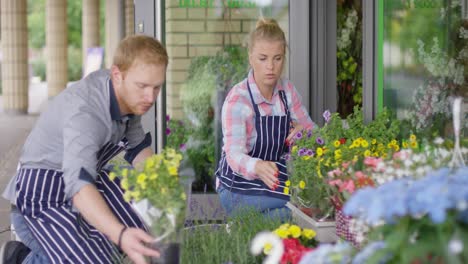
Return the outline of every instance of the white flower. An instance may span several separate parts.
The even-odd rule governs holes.
[[[444,139],[440,137],[436,137],[438,138],[435,138],[434,142],[436,145],[440,145],[444,143]]]
[[[464,246],[462,241],[459,239],[451,239],[448,245],[449,252],[456,255],[460,254],[463,250]]]

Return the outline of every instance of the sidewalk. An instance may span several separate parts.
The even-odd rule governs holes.
[[[45,83],[30,84],[29,93],[29,104],[28,115],[8,115],[3,112],[3,99],[0,95],[0,194],[2,193],[10,179],[15,173],[22,146],[34,125],[40,111],[45,106],[47,99],[47,88]],[[10,225],[9,213],[10,209],[10,203],[6,200],[0,197],[0,246],[4,242],[10,239],[11,235],[10,231],[2,232],[9,229]]]

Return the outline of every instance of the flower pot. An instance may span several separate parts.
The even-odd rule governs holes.
[[[317,234],[316,238],[319,242],[324,243],[328,243],[335,242],[337,239],[335,232],[335,221],[329,220],[319,220],[309,216],[302,211],[294,205],[288,202],[286,205],[292,212],[293,221],[298,225],[304,228],[309,228],[314,230]]]
[[[159,258],[151,258],[150,264],[179,264],[180,262],[180,243],[171,242],[169,243],[164,243],[154,244],[153,247],[154,248],[160,251],[161,255]]]

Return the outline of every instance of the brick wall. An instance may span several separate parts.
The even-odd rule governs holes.
[[[182,105],[180,101],[180,90],[183,83],[187,77],[187,72],[191,59],[197,56],[214,55],[226,45],[237,44],[245,44],[249,33],[253,28],[259,16],[259,12],[257,8],[230,8],[218,6],[202,8],[187,7],[185,8],[179,6],[179,1],[171,0],[166,2],[166,8],[165,12],[166,22],[166,44],[170,58],[166,84],[167,90],[167,113],[177,119],[183,117],[183,112]],[[286,10],[279,21],[280,25],[286,33],[288,27],[288,13]]]

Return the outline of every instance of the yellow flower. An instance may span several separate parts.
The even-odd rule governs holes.
[[[291,151],[294,155],[297,151],[298,147],[297,146],[293,146],[291,150]]]
[[[336,140],[334,143],[334,145],[337,149],[340,145],[340,141]]]
[[[402,146],[404,148],[408,148],[408,143],[405,141],[403,141]]]
[[[145,170],[150,170],[154,167],[155,163],[153,159],[151,158],[153,157],[151,157],[147,159],[145,163]]]
[[[134,199],[134,200],[138,201],[140,200],[141,194],[139,191],[134,191],[133,193],[132,191],[132,196]]]
[[[335,151],[334,156],[335,154],[335,159],[340,159],[342,156],[342,151],[339,149]]]
[[[291,225],[289,228],[289,233],[293,236],[291,237],[297,238],[301,236],[301,228],[299,226],[295,225]]]
[[[109,178],[112,182],[116,177],[116,174],[114,172],[110,172],[109,174]]]
[[[168,171],[170,175],[175,176],[177,175],[177,167],[173,166],[172,166],[168,168]]]
[[[413,147],[413,149],[418,147],[418,145],[417,141],[411,141],[410,143],[412,149]]]
[[[401,148],[397,145],[394,145],[394,149],[395,151],[399,151],[400,149]]]
[[[304,160],[308,160],[311,159],[311,156],[307,156],[309,155],[305,156],[302,156],[303,161]]]
[[[302,179],[299,184],[299,187],[302,189],[304,189],[306,184]]]
[[[361,141],[361,146],[365,148],[367,148],[369,146],[368,141],[364,140]]]
[[[378,142],[377,141],[376,139],[372,139],[371,144],[374,145]]]
[[[290,226],[290,224],[289,223],[285,223],[285,224],[280,225],[279,229],[283,229],[287,230]]]
[[[150,180],[154,180],[157,179],[158,175],[157,173],[152,173],[149,177]]]
[[[285,186],[289,187],[291,184],[290,180],[288,180],[285,182]]]
[[[264,247],[263,252],[265,255],[269,255],[269,252],[270,254],[272,248],[272,244],[268,243],[265,243]]]
[[[305,239],[309,240],[315,237],[316,236],[316,232],[314,230],[310,229],[304,229],[302,233],[302,237],[307,238]]]
[[[288,237],[289,235],[289,233],[288,229],[277,229],[273,232],[281,238],[284,239]]]
[[[140,173],[137,178],[137,182],[138,184],[142,184],[146,182],[147,177],[145,173]]]
[[[319,148],[316,149],[316,153],[318,157],[321,157],[323,154],[323,149],[319,147]]]
[[[416,135],[412,134],[410,136],[410,141],[416,141],[417,137],[416,139]]]
[[[132,201],[131,200],[131,192],[126,191],[124,194],[124,196],[123,196],[125,201],[128,202]]]
[[[128,176],[128,169],[126,168],[125,167],[122,171],[122,177],[124,178]]]
[[[364,153],[364,156],[367,157],[371,156],[371,152],[368,148]]]
[[[284,191],[283,189],[284,194],[289,194],[289,188],[288,187],[284,187]]]
[[[129,188],[128,182],[127,178],[123,178],[125,179],[122,179],[121,183],[121,187],[125,190],[128,190]]]

